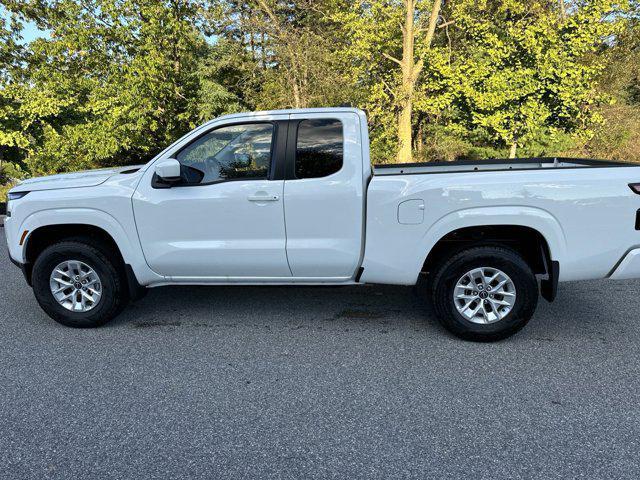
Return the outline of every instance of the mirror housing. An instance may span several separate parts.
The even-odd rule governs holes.
[[[179,162],[175,159],[167,159],[156,164],[154,169],[155,173],[159,180],[166,183],[175,183],[181,180],[181,166]]]

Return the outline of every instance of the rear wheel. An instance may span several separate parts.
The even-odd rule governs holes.
[[[89,239],[74,239],[60,242],[45,249],[36,259],[33,269],[33,287],[36,298],[42,309],[52,318],[63,325],[79,328],[97,327],[103,325],[116,316],[126,304],[126,292],[123,273],[118,263],[113,261],[114,256],[105,248],[89,244]]]
[[[496,341],[512,335],[524,327],[532,317],[537,305],[538,287],[535,276],[531,269],[518,253],[507,248],[495,246],[471,248],[457,253],[440,265],[434,272],[431,293],[435,312],[440,322],[452,333],[464,339],[476,341]]]

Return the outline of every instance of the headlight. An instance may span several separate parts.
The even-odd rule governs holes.
[[[26,191],[28,192],[9,192],[7,196],[7,197],[9,201],[14,200],[20,199],[21,198],[28,194],[30,192]]]

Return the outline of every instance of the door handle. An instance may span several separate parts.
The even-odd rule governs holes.
[[[254,202],[265,202],[276,201],[280,200],[278,195],[254,195],[248,197],[248,200]]]

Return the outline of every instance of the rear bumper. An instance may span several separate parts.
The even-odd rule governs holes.
[[[608,278],[615,280],[633,279],[640,278],[640,247],[629,251],[622,259]]]

